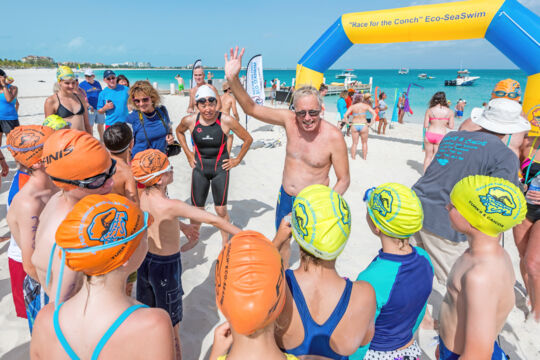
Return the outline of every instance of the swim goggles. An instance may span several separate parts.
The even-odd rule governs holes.
[[[89,189],[97,189],[103,186],[109,178],[111,178],[116,172],[116,160],[112,159],[112,164],[108,171],[86,179],[82,180],[71,180],[63,179],[52,176],[50,176],[51,179],[58,182],[74,185],[82,188]]]
[[[73,253],[87,253],[89,252],[96,253],[97,251],[109,249],[126,243],[136,238],[144,231],[148,228],[148,223],[149,213],[144,211],[144,224],[138,231],[126,238],[117,241],[106,243],[102,245],[80,248],[63,248],[59,246],[58,247],[61,253],[61,262],[58,283],[55,296],[55,310],[59,302],[61,289],[66,259],[66,252]],[[46,275],[46,286],[49,286],[51,278],[53,260],[55,251],[57,246],[56,241],[52,247]]]
[[[26,152],[34,150],[40,148],[44,146],[44,143],[42,143],[35,146],[26,148],[21,148],[15,147],[11,145],[5,145],[0,147],[0,149],[3,149],[7,148],[13,151],[18,152]]]
[[[173,169],[172,165],[169,164],[165,169],[149,174],[138,177],[134,177],[134,179],[143,184],[144,184],[157,177],[163,174],[173,170]]]
[[[201,104],[203,105],[207,103],[208,102],[209,104],[213,104],[217,102],[217,99],[214,97],[209,97],[207,98],[202,98],[196,101],[197,104]]]
[[[513,99],[520,97],[520,91],[507,92],[500,90],[496,90],[498,91],[494,91],[491,93],[497,97],[507,97]]]

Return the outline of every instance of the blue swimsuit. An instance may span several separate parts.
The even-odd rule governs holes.
[[[448,349],[444,344],[441,338],[439,336],[439,360],[459,360],[460,355],[456,354]],[[508,358],[504,352],[500,347],[496,341],[494,344],[494,349],[492,355],[491,360],[507,360]]]
[[[107,342],[114,333],[123,322],[136,310],[140,308],[147,308],[148,306],[142,304],[138,304],[130,307],[125,310],[117,319],[106,332],[103,336],[94,350],[92,355],[91,360],[98,360],[100,353]],[[64,303],[61,303],[57,308],[54,313],[53,317],[54,329],[57,337],[60,343],[68,355],[72,360],[78,360],[80,359],[70,346],[62,332],[59,322],[59,313],[60,309]]]
[[[304,340],[300,345],[292,349],[286,349],[285,352],[296,356],[307,355],[316,355],[338,360],[347,360],[349,357],[338,354],[331,349],[330,342],[330,338],[333,332],[341,320],[347,309],[351,294],[352,282],[346,278],[346,285],[341,297],[336,307],[328,319],[324,324],[320,325],[315,322],[311,316],[303,295],[292,270],[289,269],[285,272],[288,285],[299,313],[304,329]]]

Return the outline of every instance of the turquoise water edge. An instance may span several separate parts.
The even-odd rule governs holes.
[[[373,87],[377,86],[382,90],[386,92],[388,97],[386,102],[391,106],[394,102],[395,89],[405,91],[411,82],[424,88],[412,86],[409,94],[411,107],[414,114],[405,116],[405,121],[418,123],[422,122],[425,110],[432,95],[438,91],[444,91],[453,105],[460,99],[466,99],[465,118],[469,116],[473,107],[481,107],[483,102],[489,101],[491,91],[496,83],[501,79],[510,78],[520,81],[523,92],[526,86],[526,74],[520,70],[470,70],[472,76],[481,76],[472,87],[450,87],[444,86],[444,80],[456,79],[457,74],[456,69],[429,70],[425,69],[411,69],[407,75],[399,75],[396,70],[367,70],[363,69],[352,71],[357,76],[356,80],[369,84],[369,78],[373,77]],[[124,74],[132,83],[137,80],[148,80],[152,82],[157,82],[160,89],[168,89],[171,83],[177,84],[174,78],[178,73],[183,77],[188,87],[191,76],[191,70],[163,70],[115,70],[117,74]],[[282,84],[290,85],[295,75],[295,70],[264,70],[264,77],[269,86],[272,79],[279,78]],[[343,82],[343,80],[335,77],[344,71],[340,70],[328,70],[325,74],[325,82],[328,84],[332,82]],[[324,100],[327,111],[335,112],[338,96],[327,96]],[[215,78],[220,79],[224,78],[224,70],[211,70]],[[427,80],[418,80],[418,74],[425,73],[436,78]],[[96,71],[96,79],[101,82],[103,71]],[[332,121],[336,119],[326,119]]]

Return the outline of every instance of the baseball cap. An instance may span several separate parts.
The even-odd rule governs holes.
[[[91,68],[87,68],[84,73],[85,76],[94,76],[94,73],[92,69]]]
[[[103,78],[105,79],[110,76],[112,75],[116,76],[115,72],[111,70],[105,70],[104,75],[103,73]]]

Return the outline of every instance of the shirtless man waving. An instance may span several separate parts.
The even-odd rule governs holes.
[[[276,210],[276,230],[284,216],[291,212],[295,196],[308,185],[317,184],[329,185],[329,170],[333,166],[337,179],[334,190],[342,194],[346,191],[350,183],[350,178],[346,144],[340,132],[336,127],[325,121],[320,116],[322,101],[317,90],[311,87],[303,87],[295,91],[293,103],[295,111],[266,107],[255,104],[243,88],[238,77],[244,49],[239,52],[237,47],[230,50],[230,58],[225,54],[225,75],[232,91],[245,113],[267,123],[285,127],[287,137],[286,156],[281,187]]]

